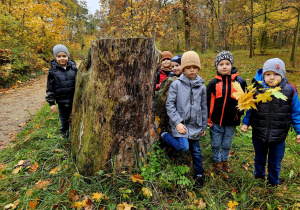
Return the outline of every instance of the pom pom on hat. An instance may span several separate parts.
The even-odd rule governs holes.
[[[70,57],[69,54],[67,47],[63,46],[65,45],[59,44],[57,46],[56,44],[53,48],[53,54],[55,59],[56,57],[56,55],[60,52],[65,52],[66,53],[68,57]]]
[[[218,65],[221,60],[229,60],[232,66],[233,66],[234,63],[232,54],[228,51],[223,51],[219,53],[215,58],[215,67],[217,68]]]
[[[268,60],[264,63],[263,68],[263,72],[262,72],[263,74],[267,72],[268,71],[272,71],[280,75],[281,75],[282,78],[285,78],[286,73],[285,66],[284,62],[281,59],[277,58],[273,58]]]
[[[163,51],[162,54],[162,58],[161,56],[160,62],[162,62],[162,60],[166,59],[166,58],[171,60],[173,57],[172,53],[169,51]]]
[[[171,59],[171,62],[175,62],[179,64],[180,65],[181,65],[181,61],[182,55],[177,55]]]
[[[199,68],[199,70],[201,69],[200,60],[199,56],[198,55],[195,51],[189,51],[185,52],[182,56],[181,61],[181,69],[185,70],[184,69],[185,67],[190,66],[195,66]]]

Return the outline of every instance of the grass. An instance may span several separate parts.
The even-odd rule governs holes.
[[[233,171],[228,181],[224,181],[214,173],[212,165],[212,155],[209,134],[200,141],[203,157],[203,163],[207,177],[205,185],[201,190],[193,190],[192,164],[191,157],[188,153],[183,155],[160,149],[156,141],[143,161],[140,168],[135,168],[132,172],[111,168],[97,172],[95,176],[89,177],[82,176],[78,173],[75,162],[71,159],[70,148],[70,140],[61,138],[59,132],[59,121],[58,116],[50,112],[47,104],[30,120],[26,126],[0,154],[0,208],[2,209],[9,204],[15,204],[16,209],[76,209],[75,205],[83,201],[88,201],[87,205],[92,209],[117,209],[120,204],[126,205],[131,204],[138,209],[202,209],[227,209],[229,203],[237,202],[236,209],[300,209],[300,145],[295,142],[296,133],[291,130],[286,141],[286,152],[282,164],[281,177],[281,185],[276,188],[267,187],[265,182],[253,178],[254,164],[253,166],[254,152],[251,140],[251,133],[243,134],[238,128],[234,137],[234,141],[229,161]],[[246,55],[242,56],[247,51],[233,51],[235,62],[243,77],[250,80],[255,73],[256,69],[262,66],[266,58],[256,58],[252,60],[248,59]],[[204,71],[200,73],[207,81],[215,76],[215,70],[213,66],[214,54],[200,56]],[[19,160],[27,160],[30,164],[29,168],[24,167],[17,173],[13,173]],[[296,79],[299,73],[291,73],[291,77],[295,79],[293,83],[297,86]],[[94,193],[103,193],[102,199],[97,200]],[[142,182],[137,175],[134,183],[132,177],[139,174],[144,178]],[[274,51],[270,57],[281,57]],[[39,166],[35,172],[33,166],[36,162]],[[49,173],[57,167],[61,168],[52,174]]]

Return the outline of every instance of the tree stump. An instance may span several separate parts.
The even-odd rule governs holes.
[[[111,166],[112,165],[123,170],[125,167],[130,169],[143,158],[147,151],[157,137],[156,130],[154,108],[155,77],[157,62],[159,60],[158,51],[152,38],[129,38],[127,39],[99,39],[92,42],[91,47],[86,57],[81,64],[77,76],[72,115],[71,144],[71,151],[80,173],[86,175],[92,175],[96,172]]]

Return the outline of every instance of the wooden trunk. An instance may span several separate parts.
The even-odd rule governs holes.
[[[156,66],[159,59],[153,38],[129,38],[127,39],[99,39],[92,42],[91,47],[86,57],[79,67],[76,84],[72,115],[71,140],[71,149],[73,157],[81,174],[88,175],[92,175],[96,172],[111,166],[112,164],[118,169],[132,168],[146,153],[149,148],[157,137],[154,119],[154,99]]]

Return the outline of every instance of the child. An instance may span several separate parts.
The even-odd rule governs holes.
[[[157,74],[156,83],[156,90],[158,90],[160,89],[160,85],[162,81],[168,77],[172,77],[174,76],[173,71],[172,73],[170,66],[171,68],[171,60],[173,56],[171,52],[167,51],[163,51],[162,54],[162,56],[160,60],[161,63],[161,67]]]
[[[232,146],[233,137],[235,132],[236,126],[240,125],[240,119],[242,112],[238,111],[237,106],[238,101],[231,95],[236,91],[232,87],[232,83],[236,81],[239,83],[244,91],[247,85],[245,80],[237,74],[237,68],[233,67],[233,55],[228,51],[222,51],[215,57],[215,66],[217,70],[217,74],[215,78],[210,81],[207,88],[208,118],[208,125],[210,128],[211,143],[213,155],[214,166],[216,173],[224,179],[229,179],[228,173],[232,170],[229,169],[228,163],[229,153]]]
[[[265,167],[268,155],[268,184],[271,186],[277,186],[279,183],[279,178],[281,166],[281,162],[284,156],[285,148],[285,140],[291,124],[292,124],[297,134],[296,142],[300,143],[300,105],[297,91],[293,85],[289,83],[286,77],[285,64],[281,59],[277,58],[267,60],[264,64],[263,69],[258,70],[255,77],[252,81],[257,88],[255,96],[259,93],[263,93],[264,92],[263,88],[269,88],[280,87],[283,94],[287,97],[287,101],[273,97],[272,100],[264,103],[260,102],[257,105],[257,110],[252,109],[248,110],[243,120],[243,125],[240,129],[244,132],[247,132],[249,124],[252,126],[252,140],[255,152],[255,157],[254,161],[255,169],[254,174],[255,178],[265,179]]]
[[[173,73],[174,71],[175,76],[164,79],[160,85],[160,87],[159,91],[156,91],[155,94],[156,99],[155,100],[155,108],[157,111],[156,115],[159,117],[159,128],[163,131],[171,132],[170,131],[169,118],[167,114],[166,106],[166,102],[168,95],[169,90],[171,83],[177,79],[181,74],[182,73],[182,69],[180,68],[181,62],[181,55],[176,55],[178,56],[173,57],[171,61],[171,66]]]
[[[199,76],[197,74],[200,69],[200,60],[198,54],[193,51],[188,51],[183,54],[181,61],[181,68],[184,73],[175,81],[171,84],[166,104],[167,112],[169,118],[169,122],[171,126],[172,134],[164,132],[161,136],[163,142],[173,147],[178,151],[183,152],[189,150],[191,150],[195,172],[195,186],[193,187],[199,188],[203,186],[205,178],[204,174],[204,170],[202,166],[202,158],[200,146],[199,144],[200,136],[204,136],[206,132],[207,123],[206,88],[204,84],[204,80]]]
[[[58,105],[59,111],[59,116],[61,124],[61,128],[60,128],[62,136],[65,138],[69,137],[69,123],[73,100],[75,89],[75,82],[77,71],[76,63],[71,59],[69,58],[69,54],[68,49],[63,45],[59,44],[53,47],[53,51],[54,59],[50,63],[51,66],[49,70],[47,81],[46,97],[46,101],[49,103],[50,107],[53,112],[57,113],[57,109],[55,103],[55,101]]]

